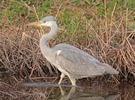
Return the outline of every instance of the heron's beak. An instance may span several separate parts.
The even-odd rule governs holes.
[[[41,21],[37,22],[33,22],[25,25],[28,26],[35,26],[40,27],[42,23]]]

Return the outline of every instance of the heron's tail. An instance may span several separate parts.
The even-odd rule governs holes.
[[[118,75],[120,73],[118,71],[111,66],[105,63],[102,64],[104,64],[105,72],[104,74],[113,74],[116,75],[114,74]]]

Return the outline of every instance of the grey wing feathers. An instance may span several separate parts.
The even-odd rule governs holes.
[[[100,63],[99,61],[85,52],[77,48],[70,45],[66,45],[68,44],[64,45],[57,45],[55,48],[55,49],[60,50],[61,50],[60,54],[56,56],[56,60],[57,60],[59,66],[74,76],[81,77],[85,77],[99,75],[103,75],[105,72],[105,70],[103,66],[102,65],[98,65],[98,63]]]

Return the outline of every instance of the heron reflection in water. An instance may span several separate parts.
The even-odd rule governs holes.
[[[61,84],[62,80],[65,76],[68,76],[73,86],[77,85],[76,84],[76,79],[82,79],[80,78],[90,77],[107,74],[118,74],[118,71],[114,69],[114,68],[109,65],[105,63],[102,63],[98,60],[84,51],[77,48],[71,45],[67,44],[58,44],[51,48],[47,45],[47,42],[57,35],[58,27],[58,26],[54,17],[52,16],[48,16],[37,22],[32,22],[34,23],[27,24],[27,26],[37,26],[41,27],[42,26],[46,26],[51,28],[50,32],[42,36],[40,40],[40,48],[41,52],[45,58],[61,72],[61,77],[58,84]]]
[[[58,87],[60,88],[61,95],[62,95],[59,100],[116,100],[121,96],[119,94],[115,93],[109,94],[111,93],[104,95],[99,94],[101,93],[93,93],[95,94],[82,92],[77,91],[77,88],[76,87],[72,87],[68,93],[65,92],[63,88],[62,90],[62,87]]]

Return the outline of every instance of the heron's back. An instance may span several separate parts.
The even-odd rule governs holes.
[[[56,67],[58,66],[60,67],[71,75],[76,78],[80,78],[89,77],[100,75],[107,74],[118,74],[118,71],[117,71],[109,65],[108,64],[99,62],[98,60],[87,53],[75,47],[68,44],[60,44],[56,45],[56,46],[52,48],[55,53],[53,54],[55,55]]]

